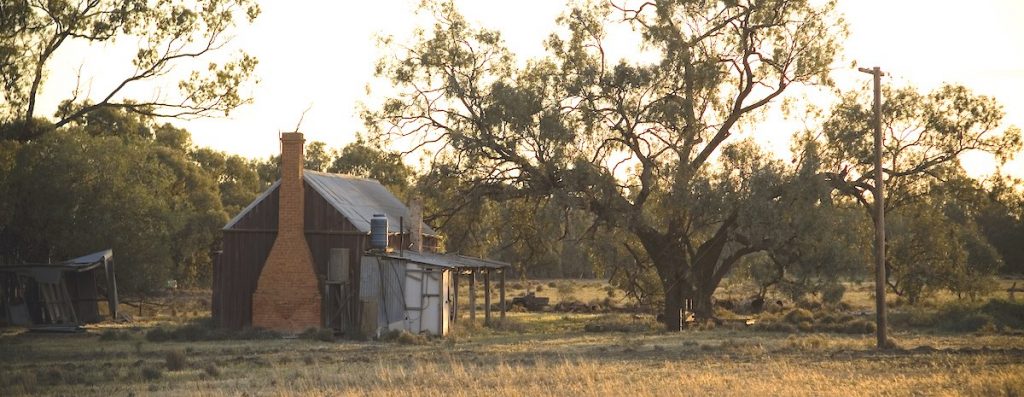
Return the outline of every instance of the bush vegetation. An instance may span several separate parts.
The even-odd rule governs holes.
[[[893,312],[890,316],[893,325],[899,327],[937,330],[951,332],[1004,331],[1024,331],[1024,302],[1017,302],[1000,299],[991,299],[983,303],[977,302],[950,302],[933,308],[920,306],[916,307],[909,307],[902,310]]]
[[[187,359],[185,351],[181,350],[172,350],[167,352],[166,352],[164,356],[165,360],[165,366],[168,370],[173,371],[179,371],[184,369],[187,365]]]
[[[203,319],[191,321],[183,325],[172,327],[156,327],[145,333],[145,340],[152,342],[187,341],[243,340],[272,339],[278,338],[282,335],[273,331],[248,327],[240,330],[232,330],[215,327],[209,317]]]

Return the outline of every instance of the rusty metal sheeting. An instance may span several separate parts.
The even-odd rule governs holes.
[[[102,321],[98,308],[98,302],[106,299],[111,318],[116,320],[118,302],[113,252],[109,249],[58,263],[31,263],[0,265],[0,322],[12,325],[46,326],[45,330],[59,329],[64,330],[72,329],[83,323]]]

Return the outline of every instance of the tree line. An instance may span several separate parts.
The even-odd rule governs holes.
[[[404,199],[423,198],[426,221],[444,234],[448,251],[505,259],[524,277],[605,277],[639,301],[662,306],[667,325],[678,324],[679,309],[689,301],[699,316],[712,317],[714,292],[727,278],[743,278],[756,286],[751,295],[783,294],[797,300],[813,294],[828,302],[842,299],[845,281],[862,279],[868,271],[873,178],[869,91],[836,86],[831,76],[846,30],[832,3],[741,1],[716,2],[664,1],[627,6],[612,2],[581,3],[567,10],[545,43],[546,55],[520,61],[505,45],[499,32],[470,24],[450,2],[426,2],[423,9],[436,21],[406,43],[382,40],[388,54],[376,66],[390,93],[381,106],[363,111],[367,132],[342,149],[311,141],[307,146],[306,169],[376,178]],[[85,2],[8,2],[0,12],[0,67],[3,72],[0,133],[0,255],[4,262],[60,260],[102,248],[116,249],[123,289],[141,293],[158,291],[169,278],[187,286],[207,286],[222,225],[277,179],[276,158],[250,159],[194,146],[188,133],[163,119],[226,114],[251,101],[243,91],[258,62],[244,53],[189,74],[172,90],[157,90],[151,98],[128,98],[124,88],[155,80],[219,51],[235,24],[251,22],[260,12],[254,2],[161,2],[94,0]],[[994,273],[1024,273],[1024,196],[1020,181],[998,173],[984,180],[968,178],[959,158],[965,152],[986,152],[1002,164],[1021,149],[1021,130],[1003,126],[1001,105],[960,85],[948,84],[927,92],[908,86],[886,87],[882,112],[886,142],[883,155],[886,199],[888,289],[914,304],[943,289],[969,299],[991,289]],[[99,99],[84,99],[76,87],[53,115],[41,115],[36,106],[56,50],[72,41],[101,43],[124,37],[140,39],[134,72]],[[771,152],[738,133],[772,134],[757,122],[800,85],[835,93],[832,107],[793,115],[813,121],[793,136],[789,157]],[[654,57],[644,61],[609,59],[605,50],[611,26],[626,26],[639,34],[636,48]]]

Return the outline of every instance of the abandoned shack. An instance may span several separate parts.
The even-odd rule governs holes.
[[[281,178],[232,219],[223,229],[222,252],[215,258],[212,303],[212,315],[217,326],[229,328],[257,327],[287,332],[298,332],[311,327],[323,327],[354,335],[361,331],[361,318],[370,317],[363,311],[378,311],[374,303],[361,298],[361,263],[368,257],[398,257],[414,248],[423,255],[438,255],[439,238],[433,230],[421,221],[420,210],[412,211],[376,180],[304,170],[303,135],[297,132],[281,134]],[[378,222],[378,243],[376,249],[371,250],[371,223]],[[451,286],[447,284],[436,284],[435,293],[442,290],[447,294]],[[444,334],[443,328],[431,327],[432,333]],[[442,299],[442,307],[455,303]]]
[[[28,326],[37,330],[72,330],[83,324],[102,321],[100,302],[106,301],[108,314],[112,320],[117,318],[118,299],[114,264],[112,250],[103,251],[57,263],[0,265],[0,325]]]
[[[386,331],[401,330],[432,335],[447,335],[450,323],[458,318],[458,291],[459,279],[468,276],[470,280],[470,319],[476,320],[476,279],[480,273],[484,276],[485,284],[484,297],[485,324],[491,324],[491,303],[490,272],[497,271],[500,277],[499,288],[500,293],[498,306],[503,320],[506,312],[505,287],[505,269],[510,265],[502,262],[451,254],[440,254],[412,250],[401,252],[371,252],[361,259],[360,300],[363,307],[361,329],[364,336],[379,336]]]

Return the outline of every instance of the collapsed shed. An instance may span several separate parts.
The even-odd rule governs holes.
[[[57,263],[37,263],[0,265],[0,324],[30,326],[36,329],[60,329],[102,321],[100,303],[106,301],[107,313],[112,320],[117,318],[118,299],[113,254],[110,249]]]
[[[432,228],[422,222],[418,209],[411,210],[376,180],[345,175],[304,170],[303,137],[302,133],[283,133],[281,137],[281,178],[260,195],[225,226],[221,253],[215,258],[212,303],[213,319],[218,326],[229,328],[257,327],[287,332],[298,332],[311,327],[322,327],[352,335],[360,333],[363,318],[372,318],[379,308],[364,309],[367,304],[361,289],[363,262],[379,258],[386,262],[416,251],[425,256],[437,255],[440,240]],[[371,226],[376,214],[386,219],[379,237],[383,240],[375,250],[370,250]],[[432,296],[449,293],[451,284],[430,282]],[[415,332],[444,334],[444,327],[417,327]],[[420,266],[443,268],[419,261],[402,259]],[[453,301],[432,299],[441,306],[451,306]],[[462,269],[471,264],[467,258],[462,265],[448,270]],[[389,294],[405,289],[379,289]],[[389,312],[385,319],[393,319],[396,309]],[[387,298],[378,300],[382,304],[392,301]],[[394,281],[404,284],[407,280],[401,278]]]

